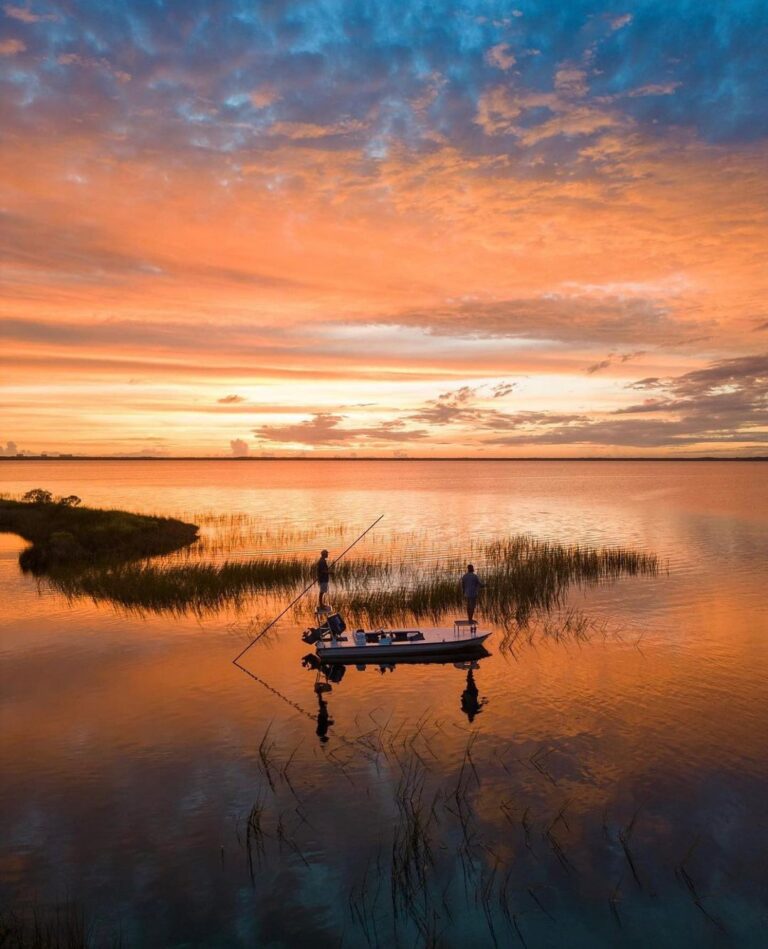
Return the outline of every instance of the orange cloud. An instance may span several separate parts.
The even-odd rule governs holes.
[[[485,58],[488,63],[504,71],[510,69],[516,62],[516,58],[509,44],[505,43],[499,43],[489,49],[486,54]]]
[[[313,443],[379,444],[384,453],[418,427],[418,450],[463,453],[481,440],[471,425],[447,435],[433,420],[398,429],[397,420],[422,413],[445,387],[529,375],[516,412],[546,412],[564,439],[573,426],[566,414],[598,421],[629,404],[625,386],[646,376],[671,377],[756,350],[755,327],[765,323],[768,194],[760,145],[706,145],[684,130],[654,138],[621,112],[618,102],[587,99],[585,66],[561,64],[547,93],[498,84],[481,95],[474,116],[483,143],[511,136],[523,145],[526,158],[436,140],[420,151],[388,140],[374,156],[353,143],[367,120],[281,121],[265,126],[261,149],[205,150],[176,162],[177,129],[169,122],[166,139],[138,149],[122,138],[118,122],[106,130],[74,122],[57,136],[48,135],[45,115],[2,145],[4,290],[2,372],[23,395],[4,417],[4,436],[28,447],[125,449],[114,432],[162,434],[182,449],[227,453],[244,434],[239,411],[225,424],[215,412],[193,406],[195,394],[209,407],[224,394],[257,385],[288,421],[259,420],[263,434],[307,434]],[[112,89],[126,89],[109,62],[63,52],[65,72],[103,72]],[[638,426],[613,418],[601,429],[580,430],[581,438],[615,436],[620,447]],[[572,141],[572,161],[553,167],[550,150],[562,136]],[[419,115],[446,93],[446,85],[432,76]],[[263,109],[277,100],[263,87],[253,104]],[[660,84],[634,95],[670,95],[671,86]],[[520,451],[499,426],[504,451]],[[54,405],[40,379],[58,386]],[[584,451],[560,440],[553,452]],[[339,405],[375,401],[348,414]],[[633,360],[606,357],[610,353],[643,353]],[[142,380],[129,395],[122,386],[134,376]],[[329,427],[327,416],[345,416]]]
[[[12,56],[17,54],[26,50],[26,44],[21,40],[14,38],[8,38],[0,41],[0,56]]]

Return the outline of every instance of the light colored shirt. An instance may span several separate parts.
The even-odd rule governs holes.
[[[484,585],[475,572],[466,572],[461,579],[461,587],[464,596],[470,598],[477,597],[479,591]]]

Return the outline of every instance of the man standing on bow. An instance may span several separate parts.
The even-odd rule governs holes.
[[[461,590],[466,602],[467,616],[469,622],[473,622],[477,599],[479,591],[484,585],[475,572],[474,567],[471,563],[467,565],[467,571],[462,577],[460,583]]]
[[[319,590],[318,603],[318,609],[325,609],[325,595],[327,594],[329,586],[330,568],[328,561],[329,552],[325,549],[323,549],[315,568],[317,581]]]

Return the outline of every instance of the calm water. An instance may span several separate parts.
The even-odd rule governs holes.
[[[626,579],[571,593],[570,604],[589,631],[580,638],[534,630],[511,656],[500,653],[495,629],[488,656],[473,669],[446,664],[350,669],[319,704],[314,673],[302,666],[301,617],[288,617],[245,657],[251,678],[230,661],[282,601],[256,599],[243,610],[199,617],[139,616],[82,600],[70,602],[18,571],[19,538],[0,534],[0,813],[0,905],[4,909],[65,903],[82,908],[98,946],[117,936],[128,946],[485,946],[765,946],[768,936],[766,789],[768,785],[768,502],[764,465],[743,463],[157,462],[83,463],[0,463],[0,492],[18,494],[38,486],[97,505],[188,516],[203,525],[202,560],[267,551],[314,554],[324,545],[337,552],[380,513],[385,518],[359,552],[388,551],[406,562],[469,552],[486,539],[521,532],[565,542],[632,546],[657,553],[665,566],[659,577]]]

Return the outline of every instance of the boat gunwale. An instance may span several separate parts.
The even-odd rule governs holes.
[[[491,631],[477,633],[470,637],[453,637],[440,640],[420,639],[416,640],[392,641],[386,644],[378,643],[357,644],[351,640],[346,643],[321,640],[315,644],[316,652],[319,658],[338,658],[344,656],[351,658],[361,658],[379,656],[439,654],[437,653],[469,651],[477,647],[484,647],[484,643],[491,636]],[[448,632],[450,628],[437,628]]]

